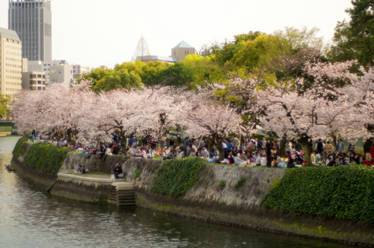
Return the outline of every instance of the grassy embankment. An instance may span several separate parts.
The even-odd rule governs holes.
[[[265,198],[262,204],[263,207],[277,209],[286,212],[316,216],[330,217],[374,224],[374,170],[361,165],[350,165],[348,166],[341,166],[332,168],[328,167],[315,167],[309,168],[289,169],[286,174],[280,181],[276,183],[271,191]]]
[[[65,147],[61,148],[50,144],[33,144],[30,148],[25,156],[24,161],[25,159],[25,164],[29,167],[48,174],[52,175],[56,175],[62,165],[63,161],[65,160],[66,156],[70,149]],[[13,157],[18,158],[22,151],[24,146],[28,141],[28,137],[24,137],[20,138],[15,147],[13,151]]]

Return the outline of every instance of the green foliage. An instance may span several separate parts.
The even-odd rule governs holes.
[[[323,46],[323,41],[322,37],[318,37],[317,34],[319,30],[316,28],[308,29],[305,27],[299,30],[299,29],[292,27],[286,27],[284,31],[278,31],[274,34],[288,41],[293,49],[312,48],[319,50],[321,50]]]
[[[247,72],[263,72],[267,70],[275,68],[280,61],[282,57],[291,53],[292,51],[292,47],[290,42],[281,36],[256,33],[256,35],[242,35],[236,36],[236,40],[234,42],[226,44],[222,49],[217,51],[217,61],[222,65],[228,66],[230,70],[239,70],[243,69]]]
[[[226,77],[226,74],[222,67],[213,61],[213,56],[200,56],[195,54],[193,55],[189,55],[183,60],[179,63],[181,64],[191,72],[192,76],[192,81],[188,82],[192,88],[196,85],[204,86],[210,83],[221,82],[225,81]]]
[[[26,136],[24,136],[20,138],[16,144],[13,150],[13,156],[16,158],[18,158],[20,155],[23,149],[24,144],[27,143],[28,139],[28,137]]]
[[[187,85],[193,81],[193,74],[192,70],[180,63],[177,63],[171,66],[170,66],[165,70],[161,72],[161,76],[162,80],[161,83],[162,85],[183,86]]]
[[[316,30],[300,30],[293,28],[287,28],[285,32],[279,32],[273,35],[257,32],[252,32],[236,35],[234,41],[225,43],[222,47],[215,45],[209,48],[204,48],[202,54],[205,56],[193,55],[189,55],[183,60],[173,64],[167,64],[159,61],[145,62],[140,61],[128,62],[118,65],[113,69],[98,68],[82,77],[93,82],[93,90],[97,92],[106,91],[122,88],[128,89],[156,85],[185,86],[194,89],[198,86],[206,86],[211,83],[226,83],[230,78],[241,77],[245,78],[250,77],[256,77],[263,81],[265,85],[273,83],[277,79],[284,80],[299,74],[305,60],[310,57],[309,50],[320,49],[321,45],[321,39],[315,36]],[[291,61],[289,65],[285,65],[286,61]]]
[[[235,183],[233,187],[236,189],[238,189],[243,186],[246,181],[246,179],[242,177],[243,178],[240,178],[236,184]]]
[[[206,166],[206,162],[204,160],[197,158],[184,158],[186,159],[168,160],[163,162],[157,171],[157,175],[153,183],[152,189],[156,192],[169,195],[175,197],[183,195],[191,188],[198,179],[200,170]]]
[[[374,5],[372,0],[352,0],[353,7],[347,10],[351,18],[350,22],[339,22],[336,28],[334,39],[335,43],[330,52],[330,58],[334,60],[344,61],[345,60],[357,59],[364,66],[374,66],[374,15],[373,11]]]
[[[140,177],[141,173],[141,172],[138,168],[135,172],[134,180],[135,180]]]
[[[139,74],[141,78],[144,85],[146,86],[150,86],[160,84],[162,81],[162,72],[172,65],[161,62],[156,61],[154,62],[150,62],[146,63],[142,70]]]
[[[334,168],[327,167],[307,168],[294,169],[288,170],[286,174],[279,183],[276,183],[271,191],[265,198],[261,205],[270,208],[276,208],[284,211],[304,214],[339,218],[374,223],[374,170],[364,166],[354,165],[349,166],[342,166]]]
[[[223,189],[224,189],[226,185],[226,181],[225,180],[221,180],[219,184],[220,188]]]
[[[6,95],[0,95],[0,119],[5,118],[9,113],[10,115],[10,110],[8,108],[8,104],[10,100],[10,97]]]
[[[143,86],[140,76],[134,71],[130,71],[127,69],[120,68],[116,70],[106,69],[99,68],[99,69],[94,70],[90,73],[83,77],[94,82],[92,89],[97,92],[102,91],[109,91],[115,89],[123,88],[128,89],[135,88]]]
[[[70,149],[65,147],[63,148],[48,144],[33,144],[25,156],[25,162],[27,166],[52,175],[56,175],[62,165],[63,161],[65,160],[66,156]]]

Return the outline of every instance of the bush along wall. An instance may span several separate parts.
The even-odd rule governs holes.
[[[364,166],[354,165],[332,168],[326,167],[293,169],[289,170],[279,183],[277,183],[267,196],[263,199],[262,206],[269,208],[279,209],[283,211],[318,216],[332,217],[374,224],[374,170]]]
[[[184,158],[186,159],[168,160],[163,162],[159,168],[157,172],[156,177],[153,183],[152,190],[159,193],[177,197],[185,194],[194,184],[198,180],[199,176],[199,172],[206,166],[206,162],[204,160],[197,158]]]
[[[63,163],[65,159],[67,154],[71,149],[64,147],[63,148],[48,144],[33,144],[25,156],[25,164],[29,167],[33,168],[50,175],[56,175]]]
[[[18,158],[22,152],[24,144],[27,143],[28,139],[28,137],[26,136],[24,136],[20,138],[16,144],[13,150],[13,156],[14,158]]]

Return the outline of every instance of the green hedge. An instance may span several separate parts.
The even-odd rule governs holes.
[[[70,149],[65,147],[63,148],[57,147],[53,145],[47,144],[33,144],[25,156],[25,161],[26,165],[30,167],[46,173],[56,175],[62,165],[63,161],[65,160],[66,156]]]
[[[24,144],[27,143],[28,139],[28,137],[26,136],[24,136],[20,138],[16,144],[13,150],[13,155],[16,159],[17,158],[20,156],[23,149]]]
[[[165,194],[175,197],[183,195],[192,187],[199,177],[199,171],[207,164],[204,160],[197,158],[185,158],[187,159],[168,160],[163,162],[159,168],[155,179],[153,183],[153,190],[158,193]]]
[[[264,207],[279,209],[288,212],[298,213],[319,216],[333,217],[370,223],[374,223],[374,170],[364,166],[354,165],[349,166],[342,166],[334,168],[325,167],[293,169],[289,170],[279,183],[275,184],[271,192],[267,195],[262,203]]]

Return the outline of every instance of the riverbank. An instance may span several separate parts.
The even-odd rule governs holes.
[[[165,213],[198,219],[203,221],[256,229],[279,233],[293,234],[308,237],[332,240],[348,244],[368,246],[374,246],[374,231],[373,225],[333,218],[320,217],[288,213],[262,207],[263,200],[284,177],[286,170],[280,169],[254,168],[244,168],[216,165],[208,165],[201,169],[197,180],[189,190],[183,195],[176,197],[156,193],[153,189],[154,183],[161,161],[138,159],[132,159],[116,156],[110,156],[103,160],[96,156],[89,156],[73,153],[68,153],[61,168],[59,173],[68,173],[77,168],[79,164],[96,171],[108,172],[115,161],[119,161],[123,167],[125,181],[133,185],[136,193],[136,205],[143,208],[147,208]],[[84,180],[75,180],[58,178],[58,173],[55,178],[44,175],[25,167],[23,160],[28,150],[30,145],[26,144],[19,157],[12,161],[17,170],[17,174],[31,182],[41,184],[44,190],[48,190],[53,195],[83,201],[99,203],[109,202],[110,188],[101,183]]]

